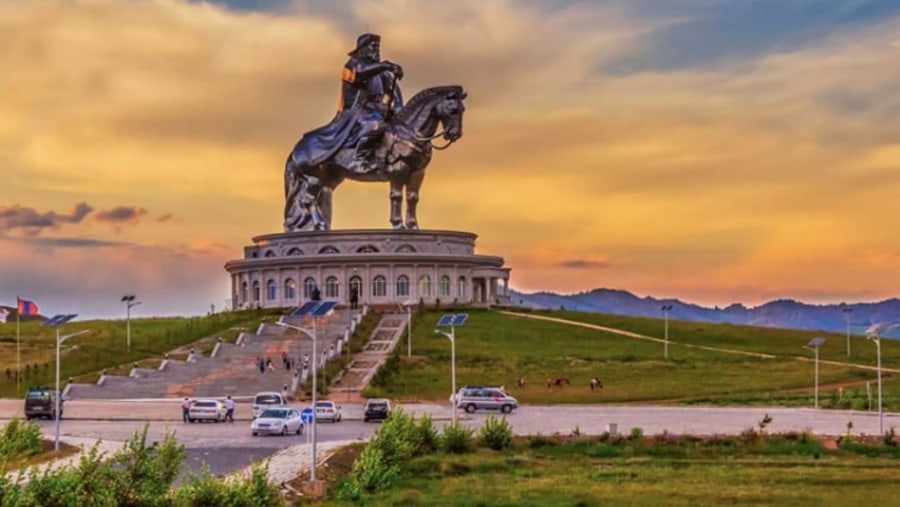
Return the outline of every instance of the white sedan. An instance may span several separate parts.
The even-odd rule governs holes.
[[[216,422],[220,422],[225,420],[226,409],[224,404],[217,400],[201,399],[193,402],[190,406],[188,412],[188,421],[192,423],[196,421],[203,421],[207,420]]]
[[[272,434],[285,435],[291,432],[300,435],[303,431],[303,425],[300,412],[298,409],[283,407],[285,408],[274,408],[266,409],[255,419],[251,422],[251,431],[253,436],[264,434]]]
[[[341,421],[341,407],[337,405],[332,401],[317,401],[316,403],[315,410],[316,422],[325,420],[336,423]]]

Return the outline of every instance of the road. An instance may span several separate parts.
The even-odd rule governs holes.
[[[816,435],[840,435],[846,433],[849,421],[853,424],[852,434],[878,434],[878,414],[871,412],[820,410],[809,408],[639,406],[594,405],[562,406],[534,405],[521,407],[507,418],[516,434],[570,434],[577,431],[583,434],[601,434],[614,424],[619,432],[628,434],[632,428],[641,428],[644,434],[659,434],[665,431],[678,434],[737,434],[748,428],[756,428],[767,413],[773,419],[766,429],[770,432],[802,431],[809,430]],[[222,475],[244,468],[254,460],[268,457],[287,448],[300,450],[288,461],[309,463],[308,431],[302,436],[272,437],[252,437],[247,419],[232,423],[218,423],[187,424],[174,420],[155,420],[151,421],[123,419],[105,420],[102,413],[96,412],[91,416],[61,421],[61,438],[77,437],[122,442],[148,424],[148,441],[161,441],[166,431],[173,431],[188,453],[185,467],[198,473],[205,462],[213,474]],[[360,421],[361,406],[344,406],[344,420],[340,423],[318,423],[318,442],[324,447],[330,442],[368,439],[379,425]],[[447,406],[429,405],[408,406],[415,414],[432,413],[439,428],[450,422],[451,412]],[[460,410],[458,414],[461,422],[478,430],[490,413],[467,414]],[[884,416],[884,429],[900,425],[900,414],[889,413]],[[40,421],[46,435],[52,439],[54,431],[54,421]]]

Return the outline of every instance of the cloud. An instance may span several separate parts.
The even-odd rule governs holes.
[[[128,243],[105,240],[86,238],[74,238],[58,237],[54,238],[48,237],[32,237],[10,238],[0,237],[0,241],[24,243],[44,247],[79,248],[98,248],[116,246],[128,246]]]
[[[0,206],[0,233],[7,233],[18,229],[28,235],[38,235],[45,229],[54,229],[59,228],[61,224],[71,224],[80,222],[94,209],[86,203],[82,202],[75,205],[70,215],[59,214],[53,211],[40,212],[30,207],[23,207],[17,204],[12,206]]]
[[[610,267],[609,262],[604,260],[576,259],[560,261],[558,265],[564,268],[581,269],[591,269],[606,268]]]
[[[117,225],[122,224],[135,224],[139,221],[140,217],[146,214],[147,210],[141,207],[117,206],[108,210],[101,210],[97,212],[94,218],[98,221]]]

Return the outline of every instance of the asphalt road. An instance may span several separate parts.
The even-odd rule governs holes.
[[[805,408],[616,406],[608,405],[557,406],[523,406],[506,418],[517,434],[571,434],[577,430],[583,434],[600,434],[614,425],[620,433],[627,433],[637,426],[646,434],[672,433],[711,434],[737,434],[748,428],[756,427],[767,413],[773,419],[766,429],[770,432],[801,431],[808,430],[818,435],[838,435],[846,433],[848,423],[853,422],[853,434],[879,434],[878,414],[871,412],[820,410]],[[250,434],[250,422],[185,424],[177,421],[98,420],[93,419],[62,419],[61,435],[123,442],[148,424],[148,441],[160,441],[167,431],[173,431],[188,453],[185,467],[199,473],[204,462],[215,475],[226,474],[245,467],[255,460],[267,457],[284,448],[308,443],[308,428],[304,435],[255,437]],[[339,423],[319,423],[317,442],[368,439],[379,425],[346,419]],[[457,414],[461,421],[477,430],[490,413],[467,414],[461,410]],[[439,428],[450,422],[450,411],[441,406],[436,416],[436,424]],[[900,426],[900,414],[884,414],[884,429]],[[53,438],[54,421],[41,421],[45,434]]]

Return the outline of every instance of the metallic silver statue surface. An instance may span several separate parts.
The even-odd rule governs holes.
[[[346,178],[361,181],[386,181],[390,183],[390,222],[394,228],[418,229],[416,210],[419,190],[432,155],[432,140],[442,136],[448,143],[445,148],[462,136],[462,120],[466,95],[461,86],[445,86],[429,88],[419,92],[404,106],[398,82],[403,76],[402,67],[389,61],[380,61],[380,36],[367,33],[358,37],[357,44],[343,70],[341,95],[337,114],[327,125],[304,134],[287,159],[285,170],[285,199],[284,225],[287,232],[307,230],[329,230],[331,226],[331,193]],[[402,218],[401,208],[405,190],[406,198],[406,220]]]

